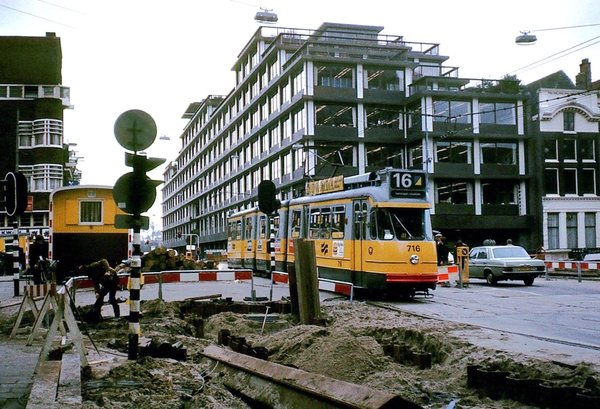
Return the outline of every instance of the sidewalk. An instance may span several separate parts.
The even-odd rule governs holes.
[[[20,335],[15,338],[0,342],[0,408],[9,409],[26,408],[33,383],[35,370],[41,350],[43,346],[41,342],[37,341],[31,346],[26,346],[26,336]]]
[[[26,408],[34,379],[34,373],[43,345],[41,341],[36,340],[31,347],[26,345],[27,334],[19,334],[9,339],[8,334],[3,336],[0,345],[0,408],[11,409]],[[25,281],[20,282],[20,296],[14,298],[14,285],[12,276],[0,276],[0,315],[16,313],[23,298],[22,293],[22,287]],[[15,307],[6,307],[11,304],[15,304]]]

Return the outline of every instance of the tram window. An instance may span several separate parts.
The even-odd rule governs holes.
[[[319,231],[319,238],[324,239],[331,239],[331,219],[332,217],[331,212],[331,208],[327,207],[321,209],[321,215]]]
[[[229,238],[232,240],[238,240],[240,239],[241,227],[241,221],[236,221],[229,223]]]
[[[299,210],[293,210],[292,212],[291,229],[291,237],[294,238],[299,238],[301,235],[301,211]]]
[[[320,209],[310,209],[309,232],[309,238],[318,238],[319,236],[320,222],[321,216]]]
[[[266,233],[267,223],[266,216],[261,216],[260,219],[260,233],[259,238],[264,239],[266,238]]]
[[[371,213],[371,239],[390,240],[395,238],[401,240],[421,240],[425,237],[424,232],[424,213],[422,209],[401,209],[397,208],[383,209],[374,209]]]
[[[394,209],[389,209],[396,237],[403,240],[407,239],[412,240],[422,240],[425,236],[424,211],[423,209],[400,208],[392,208]]]
[[[252,237],[252,221],[251,217],[246,217],[245,220],[244,239],[251,239]]]
[[[277,238],[279,233],[280,221],[280,216],[278,215],[273,217],[273,231],[271,232],[274,236],[273,237]]]
[[[344,239],[345,221],[345,206],[338,206],[334,208],[332,216],[332,239]]]

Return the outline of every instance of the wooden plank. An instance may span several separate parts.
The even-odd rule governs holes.
[[[82,408],[81,383],[81,363],[80,356],[71,349],[62,355],[62,365],[60,375],[56,400],[56,408]]]
[[[38,363],[38,369],[35,375],[34,380],[26,409],[44,409],[53,408],[55,403],[59,379],[59,375],[61,370],[61,361],[44,361]]]
[[[208,295],[192,297],[185,298],[186,302],[188,300],[195,300],[214,299],[221,298],[222,296],[222,294],[211,294],[213,295]]]

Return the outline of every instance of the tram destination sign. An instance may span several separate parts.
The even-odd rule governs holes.
[[[416,171],[393,171],[389,173],[390,189],[390,196],[394,198],[402,198],[425,199],[426,195],[426,176],[424,172]]]

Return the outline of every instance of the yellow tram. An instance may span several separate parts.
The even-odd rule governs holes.
[[[112,194],[112,187],[87,185],[61,187],[52,192],[50,198],[49,260],[58,260],[57,271],[60,277],[64,277],[76,274],[78,266],[105,258],[112,267],[131,257],[131,238],[128,229],[117,229],[114,224],[115,214],[125,214],[122,210],[117,207]]]
[[[348,177],[338,177],[307,183],[306,196],[283,202],[281,207],[273,217],[274,232],[275,270],[287,271],[287,266],[294,264],[294,239],[306,239],[314,242],[319,277],[351,283],[358,289],[378,291],[397,296],[412,296],[417,292],[426,292],[430,289],[435,289],[438,279],[436,248],[433,238],[430,217],[430,206],[426,194],[426,178],[424,172],[393,169],[386,169],[380,172]],[[251,268],[258,272],[268,271],[271,256],[268,252],[269,228],[269,218],[256,208],[235,213],[229,217],[228,254],[229,266]]]

